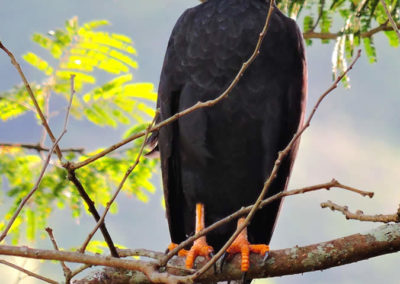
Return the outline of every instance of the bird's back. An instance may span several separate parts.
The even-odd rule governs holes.
[[[227,98],[213,107],[199,110],[182,118],[173,125],[160,131],[160,147],[164,170],[163,174],[171,233],[174,242],[180,242],[194,231],[194,205],[201,201],[205,206],[206,226],[247,205],[252,204],[257,198],[277,156],[277,152],[285,147],[299,126],[304,108],[305,92],[304,56],[301,36],[295,23],[276,10],[273,15],[259,55]],[[205,3],[186,11],[178,21],[171,36],[160,81],[159,98],[162,119],[191,106],[197,102],[217,98],[231,82],[242,65],[253,52],[267,15],[267,4],[260,0],[210,0]],[[258,213],[249,229],[250,242],[269,242],[275,222],[280,202],[276,203]],[[294,152],[284,161],[278,177],[269,191],[269,195],[285,189],[294,157]],[[233,231],[236,224],[229,224],[210,234],[208,238],[211,245],[220,247]]]

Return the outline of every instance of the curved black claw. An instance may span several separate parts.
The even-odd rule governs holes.
[[[263,259],[263,263],[265,263],[268,258],[269,254],[269,251],[267,251],[264,255]]]
[[[217,266],[216,261],[213,265],[214,271],[215,276],[217,273]],[[212,251],[211,253],[210,251],[209,256],[210,259],[214,257],[214,253]]]
[[[241,283],[244,284],[248,283],[246,282],[246,278],[247,272],[243,272],[242,275]]]
[[[227,252],[224,252],[222,256],[221,255],[220,268],[220,273],[224,272],[223,271],[223,267],[227,258],[228,255]]]

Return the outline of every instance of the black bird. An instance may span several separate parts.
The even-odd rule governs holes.
[[[258,56],[226,99],[212,107],[200,109],[161,129],[151,137],[151,141],[157,141],[161,156],[161,165],[167,215],[172,243],[180,243],[205,225],[209,225],[247,205],[253,204],[259,195],[265,181],[271,171],[278,154],[289,142],[303,121],[306,97],[307,73],[302,35],[296,23],[275,8]],[[262,0],[209,0],[204,3],[185,11],[174,27],[168,45],[162,70],[158,92],[159,122],[199,102],[213,99],[222,93],[231,82],[242,65],[252,54],[266,19],[269,3]],[[277,201],[257,212],[247,230],[249,243],[269,244],[273,232],[281,202]],[[236,224],[230,223],[211,232],[204,238],[197,241],[200,251],[193,249],[187,258],[187,266],[191,268],[193,259],[199,254],[208,255],[213,249],[218,250],[234,232]],[[297,150],[297,144],[282,163],[278,175],[266,195],[270,196],[286,189]],[[265,246],[257,252],[264,253],[269,249]]]

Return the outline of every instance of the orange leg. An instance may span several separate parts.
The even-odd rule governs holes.
[[[192,268],[194,264],[194,262],[197,256],[203,256],[207,258],[209,258],[210,254],[213,252],[213,248],[207,244],[205,235],[201,237],[194,241],[193,245],[190,250],[185,252],[186,256],[186,268]],[[203,229],[204,229],[204,205],[200,203],[199,203],[197,204],[196,205],[196,225],[195,232],[197,233]]]
[[[249,243],[247,237],[247,228],[245,228],[238,236],[235,240],[227,250],[227,253],[231,255],[241,253],[241,268],[242,272],[247,272],[250,265],[249,260],[249,256],[251,252],[257,253],[262,255],[262,256],[266,255],[269,251],[269,246],[264,244],[256,244],[254,245]],[[244,218],[240,218],[238,221],[238,226],[244,222]]]

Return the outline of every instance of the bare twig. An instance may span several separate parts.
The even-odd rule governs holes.
[[[0,259],[0,263],[8,266],[13,268],[30,276],[36,278],[45,282],[54,284],[58,284],[59,283],[51,279],[40,275],[32,272],[26,269],[12,263],[2,259]]]
[[[316,111],[323,100],[330,92],[336,88],[338,84],[343,78],[352,68],[360,56],[362,51],[359,50],[355,58],[349,68],[344,71],[325,92],[321,95],[305,123],[304,126],[299,129],[287,146],[283,150],[278,153],[278,157],[275,162],[272,170],[267,180],[265,181],[264,186],[258,198],[249,214],[247,216],[244,222],[240,225],[239,225],[234,233],[231,237],[220,250],[220,251],[213,256],[207,264],[190,277],[191,279],[195,279],[205,272],[208,269],[219,259],[226,250],[233,242],[242,230],[247,227],[249,223],[252,219],[257,210],[259,209],[260,205],[266,194],[268,189],[276,177],[282,161],[288,155],[295,144],[300,137],[309,126],[312,119]]]
[[[47,122],[47,121],[42,111],[28,82],[19,64],[16,60],[13,54],[3,45],[1,41],[0,42],[0,48],[3,49],[10,58],[13,65],[14,65],[23,81],[23,82],[32,101],[35,107],[36,111],[40,118],[42,123],[50,137],[52,141],[55,146],[55,152],[56,152],[59,159],[60,161],[62,158],[62,154],[57,144],[55,143],[57,139],[55,137]]]
[[[304,33],[303,34],[303,38],[306,39],[329,39],[334,40],[340,36],[344,35],[343,34],[342,32],[332,33],[323,33],[319,32],[309,31]],[[373,36],[373,35],[382,31],[391,31],[393,30],[392,26],[391,26],[386,23],[382,24],[377,27],[365,32],[362,32],[360,35],[361,38],[367,38]],[[400,24],[398,24],[396,28],[400,28]]]
[[[55,250],[59,251],[59,247],[58,247],[57,243],[53,234],[53,230],[49,227],[48,227],[45,229],[48,234],[51,241]],[[69,267],[67,266],[66,265],[64,261],[60,261],[65,277],[68,277],[71,273],[71,271]],[[68,284],[68,281],[67,282]]]
[[[50,148],[45,147],[40,144],[18,143],[0,143],[0,147],[4,147],[21,148],[32,150],[35,150],[39,152],[46,152],[50,151]],[[63,152],[73,152],[83,154],[84,152],[84,148],[61,148],[60,151]]]
[[[396,33],[399,40],[400,42],[400,32],[398,27],[397,26],[397,25],[393,19],[392,15],[387,6],[385,0],[380,0],[381,3],[384,8],[386,14],[393,29]],[[396,6],[395,5],[398,0],[396,0],[394,5],[392,6]]]
[[[88,244],[98,229],[103,223],[106,216],[112,204],[115,200],[124,185],[126,181],[129,176],[139,163],[144,149],[149,132],[150,129],[153,125],[155,121],[158,116],[158,111],[157,111],[152,121],[148,126],[146,129],[145,137],[141,146],[139,152],[135,161],[134,164],[129,167],[119,185],[116,191],[109,202],[108,202],[104,211],[101,217],[97,222],[96,226],[95,227],[90,233],[82,245],[79,251],[82,253],[84,253]]]
[[[333,201],[329,201],[321,203],[321,207],[324,208],[329,208],[333,211],[338,211],[342,213],[346,218],[347,219],[363,221],[374,222],[380,222],[385,223],[396,222],[396,223],[400,221],[400,219],[397,213],[395,214],[391,214],[385,215],[381,214],[373,215],[366,215],[360,210],[359,210],[354,213],[350,212],[347,206],[341,206],[332,202]]]
[[[68,170],[68,178],[75,186],[88,207],[89,212],[91,213],[97,223],[100,219],[100,216],[98,212],[92,199],[88,195],[79,179],[77,177],[74,170]],[[111,255],[118,258],[118,254],[114,244],[104,222],[100,224],[100,230],[110,250]]]

